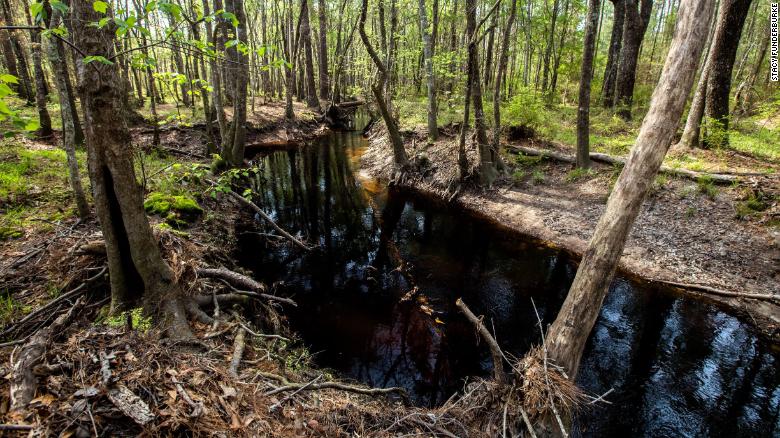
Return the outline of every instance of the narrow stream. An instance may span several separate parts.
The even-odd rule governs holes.
[[[476,314],[483,314],[505,351],[519,357],[540,339],[534,303],[545,326],[553,321],[577,269],[573,259],[550,250],[431,201],[387,189],[359,172],[359,159],[368,144],[358,133],[335,132],[307,146],[265,153],[253,159],[263,170],[255,182],[256,200],[283,227],[321,245],[323,251],[305,255],[286,244],[277,245],[244,226],[239,231],[239,262],[268,283],[283,281],[282,292],[292,295],[300,305],[290,316],[292,324],[315,355],[315,363],[371,386],[404,386],[419,405],[439,405],[462,387],[466,376],[488,376],[492,367],[486,347],[478,343],[473,329],[454,308],[454,300],[461,296]],[[780,350],[753,335],[746,324],[715,307],[665,292],[644,288],[618,277],[613,283],[587,347],[577,383],[591,394],[601,394],[614,387],[605,404],[587,408],[577,415],[575,431],[579,436],[780,436]],[[396,270],[400,259],[412,266],[407,277]],[[412,289],[411,279],[419,290],[409,301],[400,299]]]

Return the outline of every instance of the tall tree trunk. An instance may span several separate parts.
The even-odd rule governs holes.
[[[480,183],[485,186],[490,186],[497,176],[497,167],[496,162],[497,154],[493,152],[486,131],[482,97],[482,83],[479,71],[479,62],[476,14],[477,0],[466,0],[468,51],[468,70],[470,78],[468,80],[470,84],[477,144],[480,158]]]
[[[309,18],[309,11],[308,0],[302,0],[301,13],[301,24],[300,28],[304,51],[305,61],[305,70],[306,76],[305,80],[306,98],[307,105],[312,108],[320,112],[320,106],[317,91],[315,79],[312,42],[310,21]]]
[[[368,0],[362,0],[362,4],[359,21],[359,32],[363,43],[369,55],[379,72],[380,77],[378,83],[372,86],[372,91],[388,131],[393,151],[395,167],[402,172],[403,172],[408,165],[408,159],[398,127],[398,122],[393,116],[390,110],[387,98],[389,89],[382,90],[382,86],[388,83],[387,77],[391,74],[384,63],[376,52],[371,44],[365,29],[365,23],[367,14]],[[391,15],[394,13],[392,9],[396,9],[391,5]]]
[[[653,0],[625,0],[625,19],[623,29],[623,39],[617,71],[615,99],[619,106],[618,113],[621,117],[627,120],[631,118],[631,108],[636,77],[636,71],[640,49],[644,35],[648,26],[652,8]]]
[[[546,345],[550,358],[564,369],[570,379],[575,379],[587,340],[598,316],[625,245],[626,240],[677,129],[687,98],[691,90],[712,14],[715,0],[681,0],[676,29],[659,84],[655,88],[647,115],[644,120],[636,142],[610,196],[605,210],[593,234],[566,299],[546,338]]]
[[[190,340],[194,338],[185,317],[183,305],[180,300],[182,292],[171,270],[163,260],[142,205],[142,194],[134,173],[130,136],[125,120],[116,114],[123,114],[120,102],[122,92],[117,64],[107,65],[95,62],[79,66],[80,97],[84,101],[89,170],[94,200],[106,247],[111,284],[111,310],[115,312],[142,301],[148,313],[162,315],[162,327],[170,338]],[[113,53],[113,30],[108,26],[101,29],[94,26],[74,26],[74,43],[83,53],[96,54],[110,58]],[[91,0],[72,0],[71,7],[74,20],[79,23],[95,23],[104,16],[94,11]]]
[[[622,45],[622,41],[623,27],[625,15],[626,0],[610,0],[613,5],[613,24],[608,52],[608,57],[603,80],[602,91],[603,106],[606,108],[612,108],[615,103],[615,90],[617,79],[617,73]]]
[[[247,101],[248,89],[249,60],[248,56],[237,50],[230,49],[230,55],[228,59],[232,61],[228,71],[232,78],[227,82],[233,84],[232,96],[233,118],[228,126],[227,133],[223,138],[222,150],[224,158],[233,166],[237,166],[243,163],[246,140]],[[225,4],[226,10],[234,15],[237,23],[235,27],[236,37],[239,41],[247,42],[246,16],[244,10],[243,0],[226,0]]]
[[[542,91],[547,91],[551,57],[554,47],[555,30],[559,11],[559,0],[553,0],[553,7],[549,35],[546,42],[546,46],[544,56],[542,78]]]
[[[589,116],[591,93],[591,83],[593,75],[593,65],[595,53],[595,38],[596,34],[601,0],[589,0],[585,31],[582,64],[581,68],[577,122],[577,151],[576,164],[578,168],[588,169],[590,165],[589,152]]]
[[[554,93],[557,87],[558,75],[560,64],[565,43],[571,14],[571,0],[566,0],[564,8],[565,14],[559,42],[555,51],[552,72],[552,77],[549,92]]]
[[[426,76],[428,103],[427,113],[428,131],[428,139],[432,142],[438,139],[437,115],[437,106],[436,87],[433,66],[433,53],[431,37],[428,30],[428,21],[425,0],[418,0],[419,17],[420,25]]]
[[[707,80],[707,89],[705,113],[710,125],[706,131],[703,141],[709,146],[728,146],[729,110],[729,100],[731,93],[731,78],[742,31],[752,0],[723,0],[718,15],[718,30],[713,41],[712,52],[712,63]]]
[[[491,79],[492,73],[490,66],[493,66],[493,55],[495,40],[495,30],[498,25],[498,18],[499,14],[497,12],[492,15],[487,37],[487,43],[485,53],[484,86],[486,90],[489,87]]]
[[[319,91],[320,97],[324,99],[328,98],[330,86],[328,63],[327,29],[327,0],[319,0],[318,7],[319,33]]]
[[[71,100],[68,95],[68,80],[65,59],[61,58],[55,40],[49,40],[47,53],[54,73],[55,83],[59,98],[63,135],[63,149],[65,149],[70,183],[73,191],[79,217],[84,219],[90,216],[90,211],[82,184],[76,154],[76,135],[73,115],[77,113],[71,106]],[[61,20],[61,14],[59,10],[53,9],[51,16],[51,22],[56,28]]]
[[[7,62],[9,69],[15,66],[15,73],[10,72],[20,80],[16,91],[20,97],[29,103],[33,103],[34,93],[31,87],[32,83],[25,55],[15,30],[8,30],[8,37],[14,60],[10,63]],[[14,23],[10,4],[8,0],[2,0],[0,3],[0,8],[2,12],[3,21],[8,25],[13,25]]]
[[[506,75],[506,68],[509,50],[509,46],[512,42],[511,38],[513,25],[516,18],[517,0],[511,0],[509,14],[503,34],[499,58],[494,81],[493,100],[494,129],[492,147],[494,151],[497,151],[500,157],[501,112],[500,109],[502,83]]]

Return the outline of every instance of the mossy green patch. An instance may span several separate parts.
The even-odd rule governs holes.
[[[144,203],[144,207],[147,213],[161,216],[165,218],[167,224],[174,228],[182,228],[199,217],[203,211],[197,201],[191,196],[184,194],[170,194],[159,192],[151,192]]]

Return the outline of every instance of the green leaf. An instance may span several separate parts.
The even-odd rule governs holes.
[[[16,76],[10,74],[4,73],[5,74],[0,74],[0,81],[4,83],[7,83],[18,84],[18,80]]]
[[[24,130],[29,131],[27,132],[36,131],[40,127],[39,123],[37,120],[33,119],[28,121],[27,121],[25,125],[24,126]]]
[[[53,9],[58,11],[62,13],[63,15],[67,13],[68,11],[68,5],[63,2],[59,0],[53,0],[49,3]]]
[[[108,6],[108,3],[105,2],[100,0],[95,0],[93,3],[93,9],[97,12],[106,14]]]
[[[88,64],[95,61],[108,65],[113,65],[113,62],[109,60],[102,56],[91,55],[89,56],[84,57],[83,62],[84,64]]]

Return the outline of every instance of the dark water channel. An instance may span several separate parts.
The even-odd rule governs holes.
[[[489,376],[491,365],[487,349],[478,343],[473,329],[454,309],[455,298],[462,297],[475,313],[483,314],[505,350],[519,356],[540,339],[531,299],[535,302],[545,326],[553,321],[577,268],[569,257],[492,227],[486,222],[408,194],[387,191],[375,181],[359,174],[358,161],[367,144],[358,133],[338,132],[304,147],[270,152],[254,158],[263,171],[256,182],[257,200],[282,226],[322,246],[322,251],[305,256],[289,245],[274,245],[262,236],[241,232],[239,261],[269,283],[283,280],[282,292],[292,295],[300,305],[289,317],[320,365],[372,386],[403,386],[419,405],[437,405],[461,388],[467,376]],[[780,350],[751,334],[746,324],[712,306],[648,288],[618,277],[613,284],[585,353],[578,383],[591,394],[601,394],[614,387],[605,404],[582,411],[576,419],[576,434],[584,436],[780,436]],[[412,266],[410,272],[419,290],[418,298],[403,302],[399,299],[411,289],[409,279],[395,270],[400,257]]]

